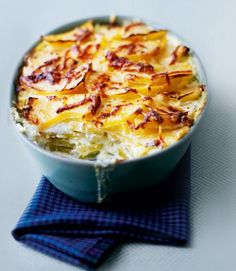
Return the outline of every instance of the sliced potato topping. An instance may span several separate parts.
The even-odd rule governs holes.
[[[95,159],[110,163],[144,156],[167,147],[179,140],[186,135],[203,109],[207,99],[207,94],[204,85],[199,81],[191,51],[176,38],[166,30],[157,30],[139,21],[127,22],[119,26],[113,17],[110,24],[97,24],[90,21],[67,32],[53,35],[43,36],[40,42],[27,56],[19,77],[17,86],[18,92],[17,110],[26,134],[43,147],[49,150],[59,152],[83,159]],[[32,130],[36,131],[32,137]]]

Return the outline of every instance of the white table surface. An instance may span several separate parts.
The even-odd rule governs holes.
[[[33,193],[41,174],[40,170],[35,162],[16,138],[10,126],[7,114],[8,94],[14,69],[20,57],[39,36],[62,24],[88,16],[108,14],[122,14],[142,17],[157,21],[181,34],[197,52],[201,58],[207,72],[211,96],[207,114],[201,125],[201,129],[194,139],[192,147],[192,195],[191,199],[192,237],[190,246],[186,248],[178,248],[146,244],[128,244],[118,248],[102,266],[99,270],[126,271],[134,270],[139,271],[177,271],[181,270],[192,271],[216,270],[232,271],[236,270],[236,122],[236,37],[235,29],[236,25],[236,6],[235,1],[200,0],[196,1],[184,0],[169,1],[149,0],[134,1],[126,0],[82,0],[40,0],[36,1],[30,0],[0,0],[0,151],[1,155],[0,176],[0,269],[6,271],[34,271],[43,270],[48,271],[55,270],[62,271],[82,270],[31,250],[21,245],[12,239],[10,233]]]

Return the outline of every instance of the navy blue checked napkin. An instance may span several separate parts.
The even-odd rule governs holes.
[[[150,242],[158,244],[175,245],[182,245],[187,243],[189,236],[189,204],[190,182],[190,151],[189,149],[174,172],[168,180],[156,188],[140,193],[118,196],[111,202],[103,205],[90,204],[79,202],[67,196],[58,190],[44,177],[41,179],[37,189],[32,199],[12,233],[15,239],[28,246],[41,252],[77,266],[81,266],[87,269],[94,269],[99,266],[109,253],[117,246],[126,242]]]

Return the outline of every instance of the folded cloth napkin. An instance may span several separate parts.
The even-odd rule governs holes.
[[[69,263],[89,269],[95,269],[116,246],[122,243],[131,241],[140,242],[150,242],[159,244],[176,245],[184,244],[188,241],[189,235],[189,203],[190,181],[190,153],[189,149],[174,172],[168,180],[154,189],[143,191],[138,193],[114,197],[113,201],[104,205],[90,204],[77,201],[67,196],[58,190],[44,177],[41,179],[37,189],[32,199],[12,233],[15,239],[39,251]]]

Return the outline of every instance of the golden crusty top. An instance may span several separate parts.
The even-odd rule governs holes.
[[[113,22],[109,24],[97,24],[90,21],[67,32],[54,35],[43,36],[37,46],[27,55],[17,84],[18,92],[17,108],[26,130],[33,127],[37,131],[33,139],[41,143],[44,137],[44,145],[57,136],[74,144],[69,153],[74,156],[88,158],[79,147],[81,140],[86,137],[89,151],[90,144],[97,144],[96,151],[92,148],[95,158],[101,153],[107,143],[117,144],[115,152],[110,154],[117,160],[123,160],[143,156],[157,149],[162,149],[177,141],[187,133],[206,103],[207,96],[204,85],[199,82],[193,58],[189,49],[178,41],[179,40],[165,30],[156,30],[140,21],[129,22],[119,25]],[[93,142],[97,135],[99,143]]]

